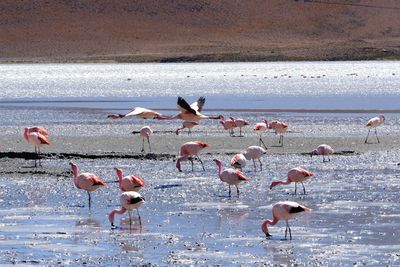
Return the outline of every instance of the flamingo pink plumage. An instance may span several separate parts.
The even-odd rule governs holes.
[[[268,123],[265,119],[261,121],[263,122],[256,123],[256,124],[253,129],[258,135],[259,133],[259,146],[263,145],[266,150],[267,148],[265,144],[262,139],[262,134],[265,133],[268,129]]]
[[[367,143],[371,128],[374,128],[375,130],[375,135],[378,142],[379,144],[380,142],[380,141],[377,134],[377,127],[379,127],[385,120],[385,118],[383,114],[382,114],[377,117],[375,117],[371,119],[367,122],[366,127],[369,127],[369,130],[367,136],[365,140],[365,143]]]
[[[103,186],[107,186],[105,182],[100,178],[96,175],[92,173],[78,173],[78,169],[77,165],[71,162],[70,163],[72,169],[74,177],[74,183],[77,188],[80,189],[87,191],[88,195],[89,203],[89,210],[91,207],[91,197],[90,192],[94,191],[100,187]]]
[[[233,129],[236,128],[236,124],[235,123],[232,119],[224,120],[224,119],[223,115],[220,121],[221,125],[222,124],[224,128],[224,130],[228,130],[230,136],[234,136],[234,132]]]
[[[144,186],[145,182],[144,181],[141,177],[132,175],[126,176],[123,177],[123,175],[122,170],[118,168],[113,168],[116,170],[118,178],[119,178],[119,185],[121,190],[124,191],[137,191],[141,190]]]
[[[110,222],[113,229],[116,228],[114,224],[115,214],[122,214],[128,211],[129,216],[130,228],[132,224],[131,212],[134,208],[135,209],[137,210],[139,222],[140,226],[142,226],[141,219],[139,212],[140,205],[141,206],[145,201],[144,197],[142,197],[140,193],[133,191],[128,191],[130,192],[125,192],[121,194],[120,199],[121,209],[114,209],[108,216]]]
[[[273,121],[268,124],[268,129],[273,129],[275,132],[275,134],[279,134],[280,135],[279,142],[280,145],[283,146],[283,135],[288,129],[288,123],[286,122],[277,121]]]
[[[153,119],[157,118],[162,115],[161,114],[153,110],[145,108],[137,107],[125,114],[112,114],[108,115],[108,118],[117,119],[131,116],[135,116],[142,119]]]
[[[272,236],[269,234],[268,227],[266,226],[270,225],[272,226],[276,224],[281,220],[286,220],[285,239],[287,239],[287,233],[289,229],[290,240],[292,239],[291,230],[288,221],[293,218],[297,216],[299,214],[306,211],[311,211],[311,209],[299,204],[299,203],[291,201],[282,201],[274,204],[272,208],[273,221],[269,220],[268,219],[264,221],[261,228],[262,230],[265,234],[268,239]]]
[[[316,155],[322,155],[323,157],[323,162],[331,161],[330,160],[329,154],[330,155],[334,153],[334,151],[331,146],[324,144],[322,144],[320,145],[310,153],[311,156]],[[328,159],[328,160],[325,159],[325,155]]]
[[[229,185],[229,197],[231,197],[231,185],[235,185],[235,186],[237,190],[237,195],[239,198],[239,191],[238,184],[241,182],[246,181],[250,181],[250,179],[245,176],[241,171],[230,168],[229,168],[222,170],[222,164],[220,160],[214,159],[218,167],[218,170],[219,176],[221,180]]]
[[[253,160],[254,170],[255,172],[256,170],[256,165],[255,161],[256,159],[259,161],[260,165],[260,172],[262,169],[262,163],[260,159],[266,152],[267,151],[263,148],[259,146],[251,146],[247,148],[245,152],[242,152],[242,153],[247,160]]]
[[[190,157],[196,155],[198,160],[199,160],[203,168],[204,171],[205,169],[203,163],[199,157],[198,158],[198,153],[203,149],[210,146],[209,144],[203,142],[197,141],[191,141],[193,142],[188,142],[182,145],[180,151],[180,158],[179,156],[176,162],[176,166],[181,173],[181,161],[183,161],[187,160],[191,161],[192,167],[192,172],[193,170],[193,159]]]
[[[237,118],[231,117],[229,118],[234,122],[235,126],[239,128],[240,132],[239,136],[243,136],[242,133],[242,127],[249,125],[249,122],[241,118]]]
[[[24,135],[23,133],[24,138],[28,141],[28,143],[34,146],[36,155],[39,160],[39,166],[42,166],[41,161],[39,156],[40,152],[40,148],[44,145],[50,145],[50,143],[48,139],[48,131],[42,127],[38,126],[34,126],[32,127],[28,127],[24,129]],[[37,159],[35,159],[35,167],[37,167]]]
[[[245,157],[242,153],[238,153],[233,156],[231,160],[231,166],[235,168],[240,169],[240,170],[246,166],[247,162],[247,161]]]
[[[293,168],[289,170],[288,174],[287,179],[286,181],[273,181],[270,186],[270,189],[280,184],[285,185],[292,183],[295,183],[295,195],[297,192],[297,183],[301,183],[303,187],[303,190],[304,194],[306,193],[305,188],[303,182],[307,180],[312,176],[315,174],[311,172],[300,167],[296,167],[298,168]]]
[[[187,128],[188,128],[188,135],[191,135],[191,127],[192,129],[195,125],[196,126],[200,124],[197,122],[185,121],[183,122],[181,127],[176,129],[175,133],[177,134],[175,135],[179,135],[179,132],[184,129]]]
[[[145,139],[147,140],[149,147],[149,152],[151,152],[150,137],[153,133],[153,131],[149,126],[145,126],[140,129],[140,135],[142,139],[142,147],[141,152],[145,152],[144,145]]]

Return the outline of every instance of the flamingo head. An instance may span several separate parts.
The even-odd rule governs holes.
[[[114,169],[117,173],[117,174],[121,173],[122,175],[122,170],[119,168],[115,167]]]
[[[272,188],[279,184],[279,182],[275,181],[273,181],[270,186],[270,190],[274,189]]]
[[[318,153],[317,149],[314,149],[314,150],[310,152],[310,156],[312,157],[314,155],[318,155]]]
[[[218,116],[221,121],[224,121],[225,120],[223,115],[220,115]]]
[[[220,160],[216,159],[213,159],[213,160],[217,165],[221,165],[222,164]]]
[[[69,162],[69,164],[72,168],[73,167],[75,166],[76,168],[76,164],[72,163],[74,162]]]
[[[385,116],[382,114],[380,114],[379,117],[381,121],[385,121]]]
[[[270,235],[267,227],[267,220],[262,224],[261,229],[264,234],[265,234],[267,239],[268,239],[273,235]]]
[[[197,142],[198,145],[203,148],[210,147],[210,145],[206,143],[202,142]]]

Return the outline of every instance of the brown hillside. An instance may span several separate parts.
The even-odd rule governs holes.
[[[165,61],[188,60],[208,61],[231,60],[340,59],[399,58],[400,50],[400,0],[322,0],[318,1],[270,0],[227,0],[223,1],[207,0],[190,1],[184,0],[1,0],[0,5],[0,61],[9,61]]]

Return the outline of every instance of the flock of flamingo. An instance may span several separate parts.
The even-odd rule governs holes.
[[[254,171],[257,171],[256,160],[260,163],[259,169],[262,170],[262,163],[260,159],[266,152],[266,147],[262,139],[262,134],[270,128],[280,135],[279,145],[283,146],[283,134],[288,130],[288,123],[278,121],[268,122],[264,120],[254,125],[253,129],[259,136],[259,146],[250,146],[244,151],[233,156],[231,162],[232,168],[223,168],[220,160],[213,159],[217,166],[220,180],[229,185],[229,197],[231,197],[231,186],[235,186],[238,198],[240,193],[238,185],[242,182],[247,182],[251,180],[241,171],[246,165],[248,159],[253,161]],[[193,126],[199,125],[200,119],[219,119],[225,130],[229,131],[230,136],[234,135],[234,129],[239,128],[242,137],[242,127],[250,124],[245,120],[231,117],[226,121],[222,115],[216,116],[207,116],[200,113],[205,103],[205,98],[201,97],[190,106],[182,97],[178,97],[177,105],[181,112],[174,116],[165,116],[153,110],[137,107],[125,114],[112,114],[107,117],[115,119],[133,116],[144,119],[172,120],[177,119],[183,120],[182,126],[176,130],[176,134],[187,127],[190,135]],[[146,184],[142,178],[132,175],[124,176],[121,169],[115,168],[119,181],[119,187],[123,192],[120,197],[121,209],[113,209],[108,216],[112,228],[115,228],[114,219],[116,214],[122,214],[128,211],[130,224],[132,224],[131,211],[136,208],[140,225],[142,225],[139,209],[146,199],[138,192]],[[281,220],[286,220],[285,240],[288,234],[292,238],[289,220],[301,213],[312,209],[293,201],[279,201],[272,206],[272,212],[273,220],[265,220],[260,228],[269,239],[270,235],[268,225],[273,226]],[[93,173],[79,173],[77,165],[70,162],[73,173],[75,187],[87,191],[89,210],[91,206],[91,192],[103,186],[107,186],[105,182]],[[180,154],[176,161],[176,168],[181,172],[181,161],[190,161],[193,169],[195,156],[201,164],[204,171],[204,165],[198,155],[201,150],[210,145],[199,141],[192,141],[181,145]],[[48,137],[49,132],[41,126],[26,127],[23,136],[29,143],[35,147],[35,152],[39,155],[41,147],[50,144]],[[315,174],[299,167],[288,170],[287,181],[271,181],[270,190],[279,185],[295,184],[295,195],[297,191],[297,183],[301,183],[303,188],[303,194],[307,194],[303,183]],[[335,152],[329,145],[323,144],[311,151],[310,155],[319,155],[323,156],[323,162],[330,161],[329,155]],[[371,129],[375,128],[375,135],[378,143],[380,142],[378,137],[376,128],[384,122],[385,117],[381,115],[369,120],[365,126],[370,128],[364,143],[367,143]],[[143,141],[141,151],[145,152],[145,141],[146,139],[151,153],[150,138],[153,132],[149,126],[145,126],[139,131]],[[39,156],[35,160],[35,167],[42,166]]]

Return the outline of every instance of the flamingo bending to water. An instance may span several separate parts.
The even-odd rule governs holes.
[[[247,148],[245,152],[242,152],[242,153],[247,160],[253,160],[254,171],[256,171],[256,165],[255,161],[256,159],[259,161],[260,165],[260,172],[262,169],[262,163],[260,159],[266,152],[267,151],[263,148],[259,146],[251,146]]]
[[[306,195],[306,191],[303,182],[307,180],[312,176],[315,174],[311,172],[304,169],[300,167],[296,167],[298,168],[293,168],[289,170],[287,180],[285,181],[273,181],[270,186],[270,189],[280,184],[285,185],[292,183],[295,183],[295,195],[297,192],[297,183],[301,183],[303,187],[303,191]]]
[[[235,123],[232,119],[224,120],[224,119],[223,115],[220,121],[221,125],[222,124],[224,128],[224,130],[228,130],[231,137],[234,136],[234,128],[236,128],[236,124]]]
[[[179,132],[184,129],[187,128],[188,128],[188,135],[191,135],[191,127],[192,129],[195,125],[196,126],[200,124],[197,122],[184,121],[182,124],[182,126],[176,129],[175,133],[177,134],[175,135],[179,135]]]
[[[275,132],[275,134],[279,134],[280,135],[279,142],[280,145],[283,146],[283,135],[288,129],[288,123],[286,122],[277,121],[273,121],[268,124],[268,129],[273,129]]]
[[[249,122],[241,118],[237,118],[231,117],[229,118],[234,122],[235,126],[239,128],[240,132],[239,136],[243,136],[242,133],[242,127],[249,125]]]
[[[241,170],[243,168],[247,165],[247,161],[245,157],[242,153],[238,153],[233,156],[231,160],[231,166],[233,167]]]
[[[193,167],[193,160],[191,156],[197,155],[197,159],[198,159],[202,166],[203,170],[205,170],[203,163],[199,157],[198,154],[201,150],[205,148],[210,146],[209,144],[202,142],[198,141],[194,141],[192,142],[188,142],[182,145],[180,151],[180,157],[177,158],[176,165],[177,169],[181,172],[181,161],[183,161],[187,160],[191,161],[192,168],[192,172],[194,170]]]
[[[40,147],[41,147],[45,145],[50,145],[50,143],[48,139],[48,131],[42,127],[38,126],[34,126],[32,127],[26,127],[24,130],[24,135],[23,133],[24,138],[28,141],[28,143],[34,146],[35,148],[35,152],[37,156],[39,162],[39,166],[42,166],[40,156],[39,157],[40,151]],[[35,167],[37,167],[37,159],[35,159]]]
[[[118,168],[113,168],[116,170],[118,178],[119,178],[119,186],[122,191],[137,191],[141,190],[144,186],[144,181],[141,177],[132,175],[126,176],[123,177],[122,170]]]
[[[140,135],[142,139],[142,147],[141,152],[145,152],[144,145],[145,139],[147,140],[149,147],[149,152],[151,152],[150,137],[153,133],[153,131],[149,126],[145,126],[140,129]],[[136,132],[131,132],[134,133]]]
[[[253,129],[255,132],[259,134],[259,146],[263,145],[266,150],[267,148],[265,144],[262,139],[262,134],[266,132],[268,129],[268,124],[267,120],[263,119],[262,122],[256,124]]]
[[[365,143],[367,143],[371,128],[374,128],[375,130],[375,135],[378,142],[379,144],[380,142],[380,141],[377,134],[377,127],[379,127],[385,120],[385,118],[383,114],[382,114],[377,117],[375,117],[371,119],[367,122],[366,127],[369,127],[369,130],[367,136],[365,140]]]
[[[237,195],[239,198],[239,191],[238,184],[241,182],[246,181],[250,181],[250,179],[245,176],[241,171],[230,168],[222,170],[222,164],[220,160],[214,159],[218,167],[218,173],[221,180],[229,185],[229,197],[231,197],[231,185],[235,185],[235,186],[237,190]]]
[[[311,209],[299,204],[299,203],[291,201],[281,201],[283,202],[278,202],[273,205],[272,209],[273,221],[269,220],[268,219],[264,221],[261,228],[262,230],[265,234],[267,238],[267,239],[271,237],[268,230],[268,225],[272,226],[276,224],[281,220],[286,220],[285,239],[287,239],[287,233],[289,229],[290,240],[292,240],[291,230],[288,221],[293,218],[297,216],[299,214],[306,211],[311,211]]]
[[[329,154],[330,155],[334,153],[334,151],[331,146],[324,144],[322,144],[320,145],[310,153],[311,156],[316,155],[322,155],[323,157],[323,162],[331,161],[330,160]],[[326,161],[325,157],[326,155],[327,159]]]
[[[127,210],[128,212],[129,216],[130,228],[132,224],[131,211],[134,209],[138,210],[137,211],[140,226],[142,226],[141,218],[139,213],[139,209],[140,207],[145,201],[144,197],[142,197],[140,193],[133,191],[128,191],[130,192],[126,192],[122,193],[120,197],[121,209],[114,209],[108,216],[110,222],[113,229],[116,228],[114,224],[115,213],[116,214],[124,214]]]
[[[160,116],[161,116],[161,114],[153,110],[145,108],[137,107],[125,114],[111,114],[107,116],[108,118],[117,119],[131,116],[135,116],[142,119],[154,119]]]

